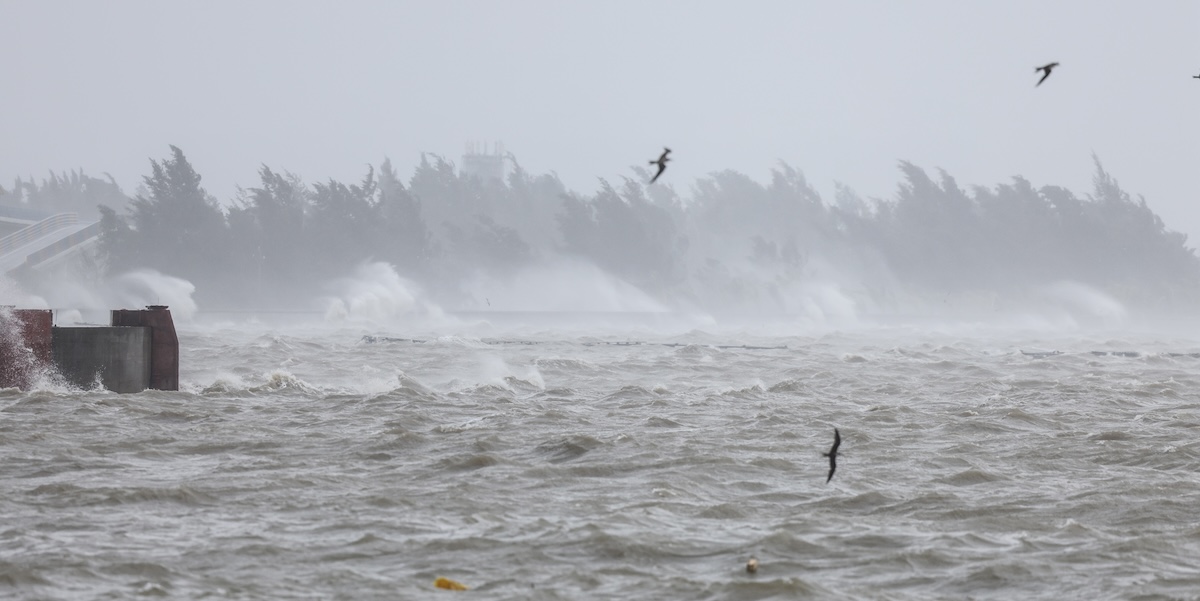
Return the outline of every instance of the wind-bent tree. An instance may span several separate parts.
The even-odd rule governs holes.
[[[383,226],[378,243],[381,258],[391,263],[400,273],[413,277],[427,275],[434,257],[433,242],[424,222],[421,203],[406,189],[389,160],[385,159],[380,168],[379,185],[379,212]]]
[[[1191,307],[1200,299],[1200,264],[1184,235],[1168,230],[1143,199],[1133,200],[1097,162],[1093,191],[1083,198],[1055,186],[1037,188],[1020,176],[996,186],[963,188],[945,171],[935,179],[910,162],[899,163],[903,179],[893,199],[865,201],[840,184],[833,203],[825,203],[801,172],[781,162],[765,186],[738,172],[722,171],[697,180],[687,201],[667,185],[646,186],[640,165],[617,188],[603,180],[591,196],[568,192],[555,175],[531,176],[510,158],[513,167],[505,180],[462,174],[448,160],[425,154],[406,186],[388,159],[352,186],[333,180],[306,187],[298,178],[261,167],[258,186],[243,191],[226,212],[201,187],[200,178],[177,147],[167,160],[151,162],[152,171],[124,216],[109,206],[101,209],[100,251],[112,273],[147,266],[194,281],[200,297],[243,293],[257,303],[279,294],[305,299],[321,293],[324,282],[347,275],[363,261],[385,261],[451,306],[470,295],[463,285],[477,276],[504,278],[559,253],[577,256],[662,299],[714,309],[794,310],[794,297],[812,283],[833,282],[853,296],[888,303],[890,298],[941,298],[947,294],[1020,296],[1032,289],[1063,280],[1079,280],[1123,299],[1153,306]],[[74,198],[99,186],[74,172],[36,186],[21,181],[5,200]]]
[[[251,295],[260,303],[271,302],[278,303],[293,293],[306,290],[303,281],[309,276],[308,271],[314,249],[307,236],[305,215],[308,208],[307,190],[295,175],[277,173],[264,165],[259,170],[260,186],[240,191],[241,198],[228,211],[228,222],[236,254],[243,259],[240,270]]]
[[[105,174],[106,179],[90,177],[78,169],[60,174],[52,173],[39,184],[31,180],[17,179],[11,192],[6,192],[0,186],[0,202],[7,204],[39,209],[49,213],[75,212],[84,220],[91,220],[100,217],[99,205],[105,205],[123,210],[129,199],[110,175]]]
[[[584,257],[610,272],[646,289],[661,291],[678,282],[682,275],[679,250],[682,243],[670,214],[646,199],[639,183],[627,179],[620,193],[605,180],[601,180],[601,190],[590,200],[569,196],[564,199],[564,211],[559,221],[565,251]]]
[[[322,250],[311,259],[315,276],[325,278],[338,277],[350,271],[358,264],[373,258],[375,253],[374,242],[379,239],[382,227],[376,198],[377,184],[372,166],[359,185],[348,185],[331,179],[326,183],[313,184],[312,210],[309,216],[311,225],[309,230],[312,242],[316,248]]]
[[[151,268],[191,280],[197,287],[198,297],[219,296],[233,281],[236,276],[230,269],[233,257],[229,251],[229,233],[224,214],[214,198],[206,192],[200,184],[201,178],[178,147],[171,146],[171,157],[162,161],[151,160],[152,174],[143,178],[146,191],[137,195],[130,203],[128,216],[129,230],[115,222],[116,213],[104,213],[107,221],[103,231],[111,237],[102,245],[109,273],[114,274],[137,268]]]

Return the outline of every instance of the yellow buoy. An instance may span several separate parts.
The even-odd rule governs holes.
[[[443,577],[438,577],[434,582],[434,587],[442,589],[460,591],[468,590],[468,587],[456,581]]]

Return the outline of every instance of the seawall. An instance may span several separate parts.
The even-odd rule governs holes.
[[[0,309],[0,387],[29,388],[46,370],[53,370],[74,386],[89,389],[99,384],[108,390],[120,393],[140,392],[147,389],[178,390],[178,340],[169,309],[164,306],[150,306],[143,310],[113,310],[110,326],[84,326],[60,327],[52,325],[53,314],[50,310]]]

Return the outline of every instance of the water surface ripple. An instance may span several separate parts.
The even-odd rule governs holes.
[[[512,342],[452,336],[415,341],[362,340],[361,332],[289,334],[218,331],[182,333],[182,391],[126,395],[55,388],[0,391],[0,597],[19,599],[123,599],[133,597],[264,599],[429,599],[436,576],[467,583],[475,598],[516,599],[1180,599],[1200,595],[1200,360],[1185,343],[1075,337],[1056,341],[832,334],[809,337],[716,336],[699,332],[618,346],[619,339],[543,333]],[[838,473],[827,486],[824,457],[836,426],[843,436]],[[742,568],[752,555],[762,562],[757,575]],[[1097,350],[1137,350],[1137,356],[1093,354]],[[1025,355],[1025,349],[1063,351],[1057,355]]]

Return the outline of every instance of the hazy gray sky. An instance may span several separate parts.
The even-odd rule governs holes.
[[[899,180],[898,159],[945,169],[965,185],[994,185],[1020,173],[1036,185],[1057,184],[1088,193],[1094,151],[1128,191],[1141,193],[1170,226],[1200,241],[1200,79],[1200,1],[935,1],[909,2],[747,1],[432,1],[416,2],[204,1],[0,1],[0,184],[8,187],[14,178],[80,167],[92,175],[110,172],[129,193],[171,143],[182,148],[218,199],[229,201],[238,185],[255,186],[259,165],[295,172],[311,183],[331,177],[352,182],[387,155],[406,178],[424,150],[458,161],[467,141],[502,141],[532,173],[556,172],[571,189],[592,193],[597,177],[617,178],[670,146],[675,160],[661,180],[686,195],[696,177],[730,167],[763,181],[778,159],[801,169],[828,200],[837,180],[866,196],[891,197]],[[1040,88],[1033,67],[1052,61],[1062,64]]]

